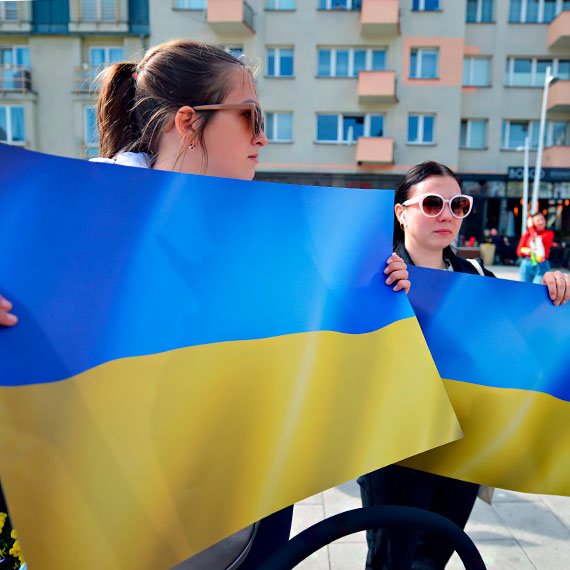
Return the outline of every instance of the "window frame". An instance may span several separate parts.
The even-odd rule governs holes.
[[[284,139],[273,137],[274,138],[269,138],[266,128],[265,133],[269,143],[291,143],[294,141],[293,134],[293,111],[268,111],[265,114],[266,125],[267,123],[268,125],[271,119],[272,124],[273,134],[276,135],[278,131],[278,118],[281,116],[287,115],[291,117],[291,139]]]
[[[406,140],[406,144],[410,145],[419,146],[427,146],[436,144],[436,113],[408,113],[408,120]],[[409,138],[410,133],[409,130],[409,119],[413,116],[418,117],[418,137],[419,141],[410,141]],[[424,128],[424,121],[427,116],[433,118],[433,126],[432,130],[433,136],[433,140],[429,141],[423,140]]]
[[[182,7],[177,5],[178,2],[182,2],[186,4],[190,4],[191,0],[173,0],[173,8],[174,10],[195,11],[203,11],[207,9],[207,0],[203,0],[204,6],[199,8],[195,8],[184,6]]]
[[[0,141],[0,143],[9,144],[13,146],[26,146],[27,142],[26,135],[26,116],[25,109],[24,105],[8,104],[0,104],[0,108],[5,109],[6,123],[6,137],[7,137],[5,141]],[[11,110],[17,108],[22,110],[24,121],[24,141],[18,141],[13,139],[13,131],[11,123],[12,121]]]
[[[108,45],[101,45],[103,46],[96,45],[88,46],[88,51],[89,65],[95,67],[99,67],[103,68],[115,63],[119,62],[124,61],[124,45],[114,45],[116,46]],[[103,63],[98,66],[92,64],[92,50],[104,50],[105,55]],[[110,56],[110,49],[121,49],[123,54],[118,61],[111,61]]]
[[[468,74],[469,78],[468,83],[463,83],[463,76],[462,79],[462,87],[491,87],[491,62],[492,58],[489,56],[464,56],[463,63],[463,69],[464,71],[466,62],[468,62],[469,68]],[[475,60],[484,60],[488,62],[487,71],[487,83],[483,84],[475,84],[473,81],[473,67],[474,69],[473,62]]]
[[[511,56],[507,57],[507,61],[508,69],[505,70],[505,87],[544,87],[544,81],[537,83],[536,81],[538,60],[552,59],[552,68],[551,72],[554,76],[558,75],[559,61],[570,61],[570,54],[567,58],[566,56],[558,57],[548,55],[546,56],[522,57]],[[530,60],[531,64],[530,83],[517,85],[518,84],[513,84],[515,60]]]
[[[295,78],[295,53],[294,46],[266,46],[266,63],[267,69],[265,77],[270,78]],[[281,50],[291,50],[293,54],[292,59],[292,71],[291,75],[281,75]],[[274,51],[274,69],[275,73],[271,75],[269,73],[269,53],[270,49]]]
[[[358,137],[356,137],[351,141],[343,139],[343,122],[345,117],[363,117],[364,119],[363,133],[362,137],[370,138],[370,125],[372,117],[382,117],[383,125],[383,132],[385,132],[385,125],[386,113],[363,113],[359,112],[353,113],[348,112],[344,113],[316,112],[315,133],[315,138],[314,143],[323,144],[331,144],[352,146],[357,144]],[[320,140],[318,137],[318,116],[336,116],[337,120],[337,140]],[[372,137],[375,138],[385,138],[385,134],[381,137]]]
[[[544,148],[555,146],[570,146],[570,121],[548,121],[545,123]],[[518,119],[503,119],[502,124],[501,150],[510,151],[515,151],[520,147],[516,146],[506,146],[510,137],[510,129],[511,123],[527,123],[527,131],[530,141],[529,149],[535,152],[538,147],[538,133],[536,137],[537,141],[536,145],[533,145],[534,129],[540,129],[540,120]],[[560,145],[554,144],[554,127],[555,123],[566,123],[566,139],[565,144]]]
[[[466,122],[466,144],[464,145],[461,144],[461,136],[459,147],[461,149],[468,149],[483,150],[488,148],[487,140],[488,130],[488,119],[461,119],[461,126]],[[484,138],[484,144],[481,146],[477,146],[470,144],[470,140],[473,122],[480,122],[484,123],[485,127]]]
[[[409,57],[409,79],[427,79],[432,80],[440,78],[439,74],[440,64],[440,52],[439,47],[435,46],[436,47],[411,47]],[[423,66],[423,54],[427,51],[435,51],[437,55],[436,67],[436,71],[435,76],[431,77],[425,77],[421,74]],[[412,54],[415,50],[416,54],[416,69],[415,71],[416,75],[411,75],[412,71]]]
[[[365,62],[365,68],[363,71],[386,71],[386,62],[387,48],[357,47],[329,47],[323,46],[317,48],[317,72],[316,77],[321,78],[345,78],[343,79],[357,78],[359,74],[354,74],[355,62],[355,53],[358,51],[366,51]],[[349,55],[348,64],[348,75],[337,75],[337,51],[348,51]],[[331,73],[330,75],[319,74],[319,55],[321,51],[331,51],[330,65]],[[382,52],[384,55],[384,70],[376,70],[372,69],[372,65],[374,52]]]
[[[325,4],[325,7],[321,7],[321,0],[320,1],[317,10],[326,11],[332,11],[337,12],[342,11],[346,12],[347,11],[361,11],[361,6],[362,0],[346,0],[347,4],[347,8],[336,8],[332,7],[333,3],[337,0],[324,0]]]
[[[549,23],[553,20],[544,21],[544,16],[545,0],[538,0],[539,3],[538,8],[537,21],[527,22],[528,8],[528,0],[519,0],[521,1],[519,16],[519,20],[511,20],[511,5],[514,0],[510,0],[509,5],[509,16],[508,23]],[[563,0],[555,0],[556,2],[555,13],[553,19],[555,19],[563,10]]]
[[[426,0],[412,0],[412,12],[431,12],[442,11],[441,5],[440,4],[441,0],[436,0],[437,2],[437,8],[430,9],[426,9],[425,6]],[[414,3],[415,5],[417,1],[417,6],[418,7],[414,8]]]
[[[265,10],[270,11],[285,11],[287,12],[296,11],[296,1],[298,0],[293,0],[293,8],[283,8],[279,7],[280,2],[284,0],[273,0],[274,4],[275,2],[275,7],[272,8],[267,6],[270,0],[265,0]]]
[[[476,14],[475,20],[467,20],[467,13],[466,16],[466,23],[494,23],[495,21],[494,15],[495,11],[495,0],[491,0],[492,3],[491,18],[490,20],[483,20],[483,4],[484,0],[471,0],[477,3]],[[467,0],[466,6],[468,9],[468,4],[469,0]]]

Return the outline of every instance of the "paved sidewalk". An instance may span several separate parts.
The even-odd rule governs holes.
[[[466,530],[478,547],[489,570],[562,570],[570,567],[570,498],[554,496],[527,494],[501,490],[496,490],[492,506],[477,500]],[[323,519],[347,510],[361,506],[359,488],[354,480],[304,500],[295,506],[293,521],[292,536]],[[364,570],[367,547],[364,532],[345,537],[325,547],[296,567],[300,570]],[[497,277],[518,280],[518,266],[492,266],[488,267]],[[460,570],[464,568],[458,557],[454,554],[446,570]]]

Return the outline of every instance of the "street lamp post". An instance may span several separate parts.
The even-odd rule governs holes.
[[[544,142],[546,111],[549,86],[557,81],[558,77],[551,75],[551,68],[549,65],[546,70],[542,102],[537,153],[536,158],[535,172],[533,184],[531,211],[533,213],[538,211],[538,195],[540,183],[542,167],[542,158]]]
[[[525,139],[524,151],[523,174],[523,193],[522,216],[522,221],[521,234],[522,236],[527,229],[528,203],[529,191],[529,138],[528,133]],[[536,171],[535,173],[535,179],[536,177]]]

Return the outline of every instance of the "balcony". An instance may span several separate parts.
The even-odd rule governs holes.
[[[254,19],[254,13],[252,8],[248,3],[243,0],[209,0],[207,10],[207,22],[215,32],[222,34],[237,35],[250,35],[255,34]]]
[[[362,35],[375,35],[394,36],[400,34],[399,17],[399,0],[362,0],[360,22]]]
[[[393,164],[393,158],[394,142],[392,138],[376,137],[360,137],[357,139],[356,154],[356,163],[359,165],[367,164],[368,165],[384,165]]]
[[[69,32],[128,32],[128,13],[127,0],[73,0],[71,4]]]
[[[570,11],[564,10],[551,22],[549,23],[548,28],[547,45],[549,49],[555,48],[560,49],[570,49]]]
[[[549,87],[547,108],[548,112],[557,112],[570,113],[570,80],[560,80]]]
[[[542,164],[543,167],[554,168],[570,168],[570,146],[552,146],[544,149],[543,153]]]
[[[0,31],[6,31],[27,32],[31,31],[31,22],[32,18],[30,2],[10,1],[0,1]]]
[[[360,71],[358,75],[358,91],[359,103],[394,103],[398,101],[396,94],[396,75],[395,71]]]
[[[100,66],[93,66],[86,64],[74,68],[74,93],[87,93],[92,94],[98,92],[100,86],[96,80],[98,74],[104,69]]]
[[[0,92],[21,93],[25,93],[31,91],[31,74],[29,68],[25,66],[15,66],[7,64],[5,65],[0,65]]]

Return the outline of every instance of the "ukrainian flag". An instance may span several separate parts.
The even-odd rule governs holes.
[[[570,496],[570,305],[555,308],[549,299],[545,286],[411,267],[411,302],[460,422],[465,436],[461,441],[454,442],[405,461],[404,465],[471,482],[526,492]]]
[[[272,512],[360,474],[459,438],[458,424],[406,296],[385,286],[381,272],[390,250],[393,193],[366,190],[330,189],[218,179],[56,158],[0,145],[0,225],[1,293],[13,301],[20,324],[0,331],[0,473],[14,521],[31,569],[167,569],[218,540]]]

